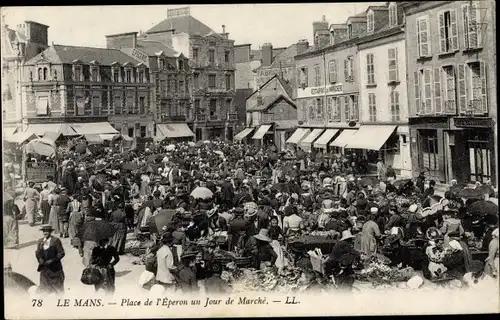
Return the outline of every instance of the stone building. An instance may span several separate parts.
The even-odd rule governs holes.
[[[222,139],[232,139],[237,119],[234,103],[235,93],[235,76],[234,41],[229,39],[224,26],[222,26],[222,33],[217,33],[201,22],[190,15],[189,8],[167,10],[167,19],[159,23],[137,39],[142,40],[152,40],[159,41],[189,58],[189,66],[192,72],[192,88],[191,99],[194,117],[193,129],[197,140],[204,140],[217,138]]]
[[[22,125],[23,113],[22,104],[23,100],[21,87],[22,77],[22,66],[24,62],[32,58],[44,50],[48,47],[48,26],[32,21],[26,21],[22,24],[19,24],[13,29],[6,25],[2,25],[1,47],[2,69],[2,118],[4,133],[6,136],[14,134],[15,131],[23,131]]]
[[[45,50],[25,63],[23,70],[23,112],[28,131],[38,134],[46,132],[59,132],[65,135],[72,132],[78,134],[114,134],[120,132],[131,137],[152,137],[151,89],[153,85],[150,79],[149,68],[142,62],[127,55],[119,50],[88,47],[82,47],[59,45],[52,45]]]
[[[151,100],[152,111],[154,120],[153,129],[153,136],[157,141],[190,138],[194,137],[192,126],[194,119],[193,108],[191,103],[192,83],[192,76],[187,57],[159,41],[146,39],[137,39],[138,32],[133,32],[106,36],[108,49],[119,49],[131,57],[140,61],[148,67],[150,72],[150,80],[153,85]]]
[[[497,161],[497,113],[495,27],[494,18],[495,14],[494,1],[421,1],[404,3],[407,66],[408,72],[408,92],[410,136],[413,171],[415,175],[424,170],[426,177],[440,182],[449,183],[454,178],[460,183],[483,182],[490,179],[496,185]]]

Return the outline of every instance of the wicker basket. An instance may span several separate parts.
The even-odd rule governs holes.
[[[250,267],[252,263],[252,257],[238,257],[234,259],[235,264],[239,267],[242,268],[246,267]]]

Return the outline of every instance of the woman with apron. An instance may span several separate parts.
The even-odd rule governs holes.
[[[27,214],[28,221],[30,226],[34,226],[36,221],[37,204],[38,200],[40,197],[40,195],[37,190],[33,188],[34,186],[34,182],[30,181],[24,192],[23,198],[25,202],[26,216]]]

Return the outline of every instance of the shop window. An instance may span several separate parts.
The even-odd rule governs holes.
[[[372,122],[376,122],[377,120],[377,113],[376,102],[376,98],[375,94],[371,93],[368,96],[369,100],[368,104],[369,108],[369,121]]]
[[[147,126],[141,126],[140,129],[140,136],[143,138],[147,137],[146,136],[146,130],[147,132],[146,127]]]
[[[314,69],[315,71],[315,86],[317,87],[321,86],[321,70],[319,65],[315,65]]]

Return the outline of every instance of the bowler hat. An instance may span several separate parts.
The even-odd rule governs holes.
[[[46,232],[44,231],[49,231],[49,232],[54,230],[55,229],[51,226],[49,225],[43,225],[40,229],[40,230]]]

